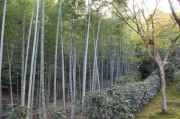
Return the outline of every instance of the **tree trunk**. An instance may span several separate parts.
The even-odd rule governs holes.
[[[45,98],[45,94],[44,79],[44,0],[41,1],[42,6],[41,17],[42,18],[41,21],[41,52],[40,56],[41,54],[40,69],[40,80],[42,87],[42,93],[41,91],[42,95],[42,102],[43,114],[43,118],[46,119],[47,119],[46,111]]]
[[[2,78],[1,75],[2,77],[1,71],[2,73],[2,64],[3,52],[3,48],[4,34],[5,21],[6,11],[6,5],[7,1],[5,0],[4,1],[4,8],[3,12],[2,27],[1,34],[0,49],[0,119],[2,119],[2,88],[1,81],[2,83]]]
[[[101,65],[101,82],[100,86],[101,84],[101,89],[104,89],[104,78],[103,80],[104,76],[103,78],[104,74],[104,65],[103,67],[104,63],[103,54],[102,52]]]
[[[33,44],[32,54],[31,61],[30,71],[29,82],[28,98],[28,100],[27,108],[30,109],[31,105],[30,107],[32,100],[31,102],[32,96],[32,88],[33,74],[34,65],[35,59],[36,44],[37,42],[39,33],[38,32],[39,28],[38,27],[38,23],[39,13],[38,15],[39,11],[39,0],[38,0],[36,4],[37,4],[36,13],[36,17],[35,32]],[[23,101],[22,105],[23,104],[25,103],[25,83],[23,83],[23,90],[24,88],[23,92],[24,92],[23,94],[24,100],[21,101]],[[27,117],[29,117],[29,112],[28,115]]]
[[[62,69],[62,83],[63,97],[63,103],[64,111],[66,114],[65,106],[66,108],[65,94],[65,74],[64,61],[64,43],[63,39],[64,41],[62,34],[63,36],[62,31],[62,19],[61,21],[61,57],[62,61],[61,59]],[[62,12],[62,11],[61,10],[61,12]],[[62,15],[62,14],[61,13],[61,15]]]
[[[81,72],[80,74],[81,70],[81,61],[79,57],[78,64],[78,69],[79,73],[78,78],[78,89],[79,87],[78,94],[79,96],[77,97],[81,98],[82,85],[81,81],[82,83],[81,78]]]
[[[62,86],[63,100],[63,108],[65,115],[66,113],[66,109],[65,111],[66,105],[66,97],[65,82],[65,69],[64,64],[65,66],[64,59],[64,45],[63,30],[63,24],[62,13],[62,9],[61,7],[61,11],[60,16],[61,14],[60,19],[61,17],[60,22],[61,22],[60,25],[60,29],[61,43],[61,59],[62,69],[61,67],[62,71],[61,69],[62,75]],[[62,4],[62,0],[61,0],[60,7]]]
[[[83,80],[82,95],[82,109],[84,105],[84,99],[86,91],[86,76],[87,68],[86,70],[87,66],[87,59],[88,49],[89,35],[90,24],[91,18],[91,9],[90,5],[91,7],[91,3],[88,7],[89,7],[88,22],[87,31],[86,35],[85,48],[84,55],[83,70]]]
[[[35,3],[36,4],[35,0],[34,1],[34,3],[32,13],[30,24],[28,38],[27,44],[26,55],[24,67],[23,71],[21,71],[25,74],[21,74],[23,77],[23,79],[21,79],[22,82],[21,89],[22,87],[21,92],[21,105],[25,105],[25,97],[26,83],[26,77],[27,73],[28,61],[29,51],[31,36],[33,22],[34,16]]]
[[[25,54],[25,12],[26,14],[25,7],[25,3],[26,5],[25,0],[23,0],[22,16],[22,23],[23,21],[22,28],[22,52],[21,57],[22,55],[21,68],[21,85],[22,83],[21,90],[21,103],[23,107],[25,104],[25,88],[24,84],[26,84],[23,82],[26,82],[22,79],[24,79],[24,60],[25,56],[24,58]]]
[[[73,58],[72,54],[73,56],[72,51],[72,32],[71,30],[70,37],[70,54],[69,58],[70,56],[69,61],[69,79],[70,93],[70,97],[71,111],[71,119],[75,118],[74,117],[74,111],[73,104],[74,106],[73,101],[73,90],[72,77],[73,79],[72,74],[72,58],[73,60],[72,56]]]
[[[14,106],[13,101],[12,86],[12,74],[11,67],[13,54],[15,42],[14,42],[12,51],[10,51],[9,46],[9,44],[7,38],[6,39],[7,49],[7,53],[8,59],[9,69],[8,73],[9,75],[10,89],[11,105],[12,112],[13,110],[13,104]]]
[[[59,4],[58,19],[57,24],[56,39],[55,54],[54,70],[54,106],[56,106],[57,100],[57,65],[58,55],[58,51],[59,37],[60,22],[61,12],[61,6],[62,0],[58,2],[61,2]]]
[[[73,65],[72,63],[73,67],[72,65],[73,79],[73,97],[74,95],[73,100],[73,118],[75,116],[76,110],[76,96],[77,92],[75,91],[77,91],[76,86],[76,76],[77,78],[76,73],[77,75],[76,68],[76,35],[72,36],[74,37],[73,50],[73,59],[72,57]],[[73,32],[75,32],[74,29]]]
[[[34,61],[35,59],[33,66],[34,64],[33,70],[33,74],[32,83],[32,87],[31,94],[32,92],[31,101],[32,101],[30,107],[31,105],[30,110],[31,108],[30,115],[30,119],[32,119],[32,114],[34,107],[33,109],[34,103],[34,93],[35,89],[34,91],[35,87],[35,85],[36,79],[35,81],[36,73],[36,68],[37,62],[36,64],[37,60],[38,48],[39,41],[38,40],[40,39],[37,38],[36,44],[35,48],[36,46],[35,50],[35,54]],[[38,34],[39,34],[39,30],[38,29]],[[37,92],[37,94],[38,94],[38,93]],[[38,36],[39,36],[39,35],[38,35]]]
[[[167,107],[166,100],[166,96],[165,92],[166,88],[165,73],[165,68],[164,70],[165,65],[161,63],[162,64],[158,64],[160,72],[161,86],[161,96],[162,100],[161,98],[162,102],[162,113],[166,113]]]

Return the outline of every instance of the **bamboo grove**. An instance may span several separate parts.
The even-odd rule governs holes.
[[[104,0],[98,8],[89,1],[77,0],[60,0],[56,1],[50,0],[5,0],[0,2],[0,26],[1,30],[0,63],[0,119],[7,117],[7,112],[13,112],[18,107],[25,107],[28,111],[26,117],[31,119],[40,117],[45,119],[49,118],[48,110],[50,108],[62,110],[66,117],[73,119],[77,113],[77,109],[80,108],[83,110],[84,102],[84,97],[88,91],[102,90],[106,88],[111,87],[116,83],[116,79],[129,71],[131,62],[130,58],[133,56],[133,49],[129,42],[131,30],[127,27],[123,21],[119,20],[116,15],[113,14],[114,10]],[[8,110],[5,109],[5,96],[9,97],[10,104]],[[109,17],[109,11],[111,16]],[[108,8],[108,13],[106,10]]]

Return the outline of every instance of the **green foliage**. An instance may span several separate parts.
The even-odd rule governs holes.
[[[69,58],[69,47],[70,31],[74,31],[73,35],[73,39],[76,39],[77,55],[77,59],[83,57],[84,53],[84,40],[86,36],[87,24],[87,14],[85,14],[85,5],[84,0],[69,0],[65,1],[62,1],[62,26],[63,31],[62,33],[64,41],[64,52],[65,58]],[[16,81],[17,77],[20,77],[21,71],[21,64],[22,28],[22,19],[23,1],[12,0],[7,2],[6,21],[6,34],[5,36],[8,42],[9,43],[4,42],[6,47],[7,44],[9,45],[9,52],[13,51],[12,68],[13,72],[12,73],[12,81]],[[108,59],[109,53],[103,48],[109,48],[110,44],[113,50],[119,46],[119,42],[123,39],[123,49],[122,53],[126,52],[131,54],[128,48],[124,47],[130,42],[126,38],[126,33],[124,30],[125,23],[114,17],[111,19],[101,19],[101,24],[99,37],[98,48],[98,53],[103,55],[103,59]],[[59,4],[54,2],[54,0],[46,0],[45,3],[45,22],[44,27],[45,41],[45,58],[46,56],[45,62],[53,61],[54,55],[53,57],[55,46],[56,32],[57,24],[57,20]],[[89,37],[89,51],[88,53],[90,57],[89,59],[93,59],[94,55],[94,45],[93,34],[96,38],[98,20],[99,18],[99,11],[92,11],[91,22]],[[29,25],[31,18],[34,1],[32,0],[26,0],[25,9],[25,39],[25,48],[27,45],[27,41],[29,30]],[[8,72],[8,68],[6,69],[3,68],[3,80],[2,84],[4,89],[8,89],[9,87]],[[6,48],[4,46],[3,63],[3,67],[7,67],[5,62],[8,62]],[[0,22],[2,19],[3,5],[4,1],[0,1]],[[33,39],[34,33],[34,27],[32,27],[31,39]],[[61,35],[59,35],[59,45],[60,46]],[[32,40],[30,43],[30,50],[32,46]],[[29,61],[27,67],[31,67]],[[31,56],[31,49],[29,52],[29,56]],[[118,54],[119,50],[116,50],[116,54]],[[114,40],[110,43],[111,38]],[[35,19],[35,13],[34,16],[33,22]],[[73,20],[73,26],[72,23],[72,18]],[[61,47],[59,47],[60,51]],[[26,72],[29,73],[29,71]],[[64,60],[67,61],[69,60]],[[27,76],[28,78],[28,73]]]
[[[128,83],[134,83],[136,81],[140,81],[141,79],[140,71],[139,73],[137,70],[138,69],[131,69],[133,70],[129,71],[127,75],[124,75],[120,77],[116,80],[116,83],[119,85],[126,85]]]
[[[178,74],[180,67],[180,60],[178,58],[174,58],[170,60],[170,61],[165,68],[166,76],[167,80],[170,80],[168,79],[173,80],[179,79],[178,75],[179,77],[179,72]]]
[[[133,75],[127,76],[129,75],[126,75],[122,76],[118,79],[117,79],[116,83],[120,85],[124,85],[128,83],[134,83],[135,81],[135,77]]]
[[[173,77],[175,80],[179,80],[180,82],[180,70],[176,70],[175,72],[174,70]]]
[[[87,94],[85,101],[85,110],[84,114],[87,118],[94,119],[100,118],[103,119],[113,118],[114,119],[129,119],[134,118],[134,114],[144,105],[148,103],[153,97],[156,93],[160,85],[159,81],[159,77],[156,73],[151,74],[146,80],[142,82],[128,83],[125,85],[117,85],[110,89],[107,89],[103,91],[97,91],[90,93]]]
[[[165,66],[166,79],[173,79],[173,74],[175,70],[176,69],[174,64],[172,63],[168,63],[166,67]]]
[[[180,89],[180,70],[176,70],[175,72],[174,70],[173,77],[174,81],[175,80],[176,83],[177,81],[176,87]]]
[[[175,81],[175,87],[180,88],[180,69],[179,71],[180,67],[180,62],[179,58],[174,58],[172,59],[171,59],[169,63],[167,65],[165,69],[166,75],[166,80],[171,81],[173,84]]]
[[[136,65],[132,65],[130,69],[130,70],[127,75],[124,75],[120,77],[116,80],[116,84],[121,85],[126,85],[128,83],[133,83],[137,81],[141,81],[141,75],[139,71],[138,71],[136,67],[138,67]]]
[[[28,111],[30,111],[26,108],[28,107],[23,106],[19,106],[15,108],[14,107],[13,112],[10,113],[8,119],[26,119],[27,117]]]
[[[7,65],[5,61],[3,68],[2,75],[2,80],[3,78],[2,83],[2,90],[6,90],[10,88],[10,83],[9,70],[8,63]],[[11,78],[13,79],[12,82],[12,87],[18,87],[16,86],[20,84],[17,83],[17,80],[20,80],[16,78],[19,78],[17,77],[19,74],[20,73],[16,71],[18,71],[18,67],[12,67],[11,70]]]
[[[121,91],[117,91],[116,89],[120,87],[116,87],[112,89],[108,89],[104,92],[96,91],[92,93],[89,93],[86,97],[85,102],[86,100],[86,107],[84,115],[89,118],[92,119],[102,119],[115,118],[122,117],[120,118],[125,118],[132,117],[131,113],[127,113],[131,111],[130,110],[129,106],[130,104],[128,100],[121,98],[120,100],[119,96],[120,98],[122,94]]]
[[[57,106],[52,106],[54,107],[50,106],[48,109],[48,114],[50,117],[48,118],[55,119],[59,119],[64,118],[65,115],[63,110],[58,108]]]

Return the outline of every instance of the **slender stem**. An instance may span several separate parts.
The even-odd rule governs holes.
[[[0,119],[2,119],[2,83],[1,85],[2,79],[1,80],[2,77],[2,59],[3,55],[2,57],[3,52],[3,48],[4,34],[5,21],[6,11],[6,5],[7,1],[5,0],[4,1],[4,6],[3,15],[2,24],[1,37],[0,52]]]
[[[89,11],[88,20],[88,24],[86,38],[85,49],[84,54],[84,58],[83,73],[83,81],[82,96],[82,109],[84,105],[84,98],[86,90],[86,75],[87,61],[88,48],[89,34],[90,25],[91,13],[91,4],[89,4]]]
[[[41,29],[41,59],[40,66],[41,64],[40,68],[41,66],[40,73],[40,79],[42,87],[42,101],[43,111],[43,115],[44,119],[47,119],[46,111],[45,98],[45,94],[44,79],[44,0],[42,0],[42,4],[41,2],[42,6],[42,11],[41,16],[42,14]]]
[[[35,3],[36,5],[35,0],[34,1],[34,3],[32,13],[30,25],[29,31],[28,40],[27,46],[26,53],[25,65],[23,73],[25,74],[23,74],[23,78],[22,93],[22,103],[21,101],[22,105],[24,105],[25,101],[25,93],[26,83],[26,79],[27,69],[28,63],[29,49],[31,36],[32,28],[33,21],[34,15]]]
[[[25,85],[24,85],[26,81],[24,81],[24,62],[25,50],[24,52],[25,46],[24,48],[25,44],[25,12],[26,14],[25,9],[25,3],[26,5],[25,0],[23,0],[22,18],[23,25],[22,26],[22,54],[20,55],[22,55],[21,70],[21,84],[22,82],[21,90],[22,94],[21,95],[21,103],[23,107],[25,104]]]
[[[28,97],[28,101],[27,108],[30,109],[31,98],[32,94],[32,83],[33,73],[35,57],[36,44],[38,36],[37,37],[38,33],[37,35],[38,31],[38,25],[39,11],[39,0],[37,0],[37,4],[36,15],[36,20],[35,31],[34,40],[32,54],[31,64],[30,71],[29,87]]]
[[[62,0],[60,0],[59,8],[58,17],[57,27],[56,38],[55,54],[55,58],[54,69],[54,106],[56,106],[57,102],[57,64],[58,50],[59,35],[60,22],[61,12],[61,6]]]

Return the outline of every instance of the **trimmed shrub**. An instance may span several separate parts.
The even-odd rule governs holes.
[[[130,119],[134,118],[134,114],[141,109],[141,107],[148,103],[153,97],[156,93],[159,87],[160,87],[159,76],[156,72],[153,72],[146,80],[142,82],[128,83],[125,85],[117,85],[110,89],[109,88],[103,91],[95,91],[91,93],[88,93],[85,99],[85,110],[84,115],[86,118],[93,119]]]

